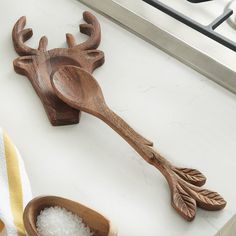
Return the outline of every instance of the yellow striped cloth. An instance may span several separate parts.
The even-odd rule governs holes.
[[[17,149],[4,131],[0,128],[0,233],[1,236],[21,236],[26,235],[23,223],[23,210],[25,206],[32,198],[31,190],[29,182],[22,159]]]

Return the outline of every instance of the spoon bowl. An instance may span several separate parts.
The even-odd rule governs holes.
[[[82,218],[83,222],[90,228],[94,236],[115,236],[117,235],[113,229],[109,220],[104,217],[104,216],[93,210],[77,202],[67,199],[55,196],[44,196],[35,198],[29,202],[24,211],[23,218],[26,231],[29,236],[40,236],[37,231],[36,223],[37,221],[37,217],[43,209],[50,207],[58,206],[66,209]]]
[[[86,71],[79,67],[73,66],[64,66],[55,72],[52,77],[52,85],[57,96],[65,102],[74,108],[82,110],[89,113],[94,112],[100,105],[105,103],[101,88],[97,82],[90,73],[86,72]]]

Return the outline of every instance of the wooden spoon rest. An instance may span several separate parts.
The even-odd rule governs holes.
[[[24,43],[33,35],[32,29],[24,29],[26,22],[26,17],[21,17],[16,23],[12,32],[12,37],[15,50],[20,56],[19,58],[15,59],[13,63],[15,71],[20,74],[27,76],[43,104],[51,124],[56,126],[74,124],[79,122],[79,111],[70,107],[58,98],[53,91],[50,80],[50,76],[63,65],[75,65],[83,68],[90,73],[95,69],[104,63],[104,56],[103,52],[96,50],[100,43],[101,37],[101,31],[99,23],[95,16],[88,12],[84,12],[83,17],[87,24],[80,24],[80,31],[89,36],[88,40],[80,44],[76,44],[75,38],[70,34],[66,34],[68,48],[57,48],[49,50],[46,49],[47,45],[47,39],[44,35],[40,40],[39,45],[37,49],[31,48]]]

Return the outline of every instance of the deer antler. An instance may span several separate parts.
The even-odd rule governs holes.
[[[31,28],[24,29],[26,22],[26,17],[24,16],[22,16],[16,23],[13,29],[12,34],[13,41],[14,47],[16,51],[20,56],[33,55],[37,55],[39,51],[46,51],[47,43],[48,41],[45,35],[40,40],[38,49],[35,49],[25,45],[25,41],[26,41],[33,36],[33,32]]]
[[[69,48],[76,48],[79,50],[84,50],[95,49],[99,46],[101,39],[101,32],[100,25],[98,21],[95,16],[93,16],[89,11],[88,13],[87,11],[83,13],[83,17],[87,24],[81,24],[80,27],[80,32],[85,34],[89,36],[89,38],[84,42],[80,44],[76,45],[76,41],[73,35],[71,34],[66,34],[67,43]]]

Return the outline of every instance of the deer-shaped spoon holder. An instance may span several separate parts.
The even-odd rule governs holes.
[[[52,125],[58,126],[59,125],[67,125],[77,123],[79,122],[79,111],[70,107],[58,98],[53,91],[50,80],[50,76],[63,65],[75,65],[83,68],[90,73],[95,69],[104,63],[104,56],[103,52],[96,50],[100,43],[101,37],[101,32],[99,23],[95,16],[88,12],[84,12],[83,17],[87,24],[80,24],[80,31],[90,37],[86,41],[77,45],[74,37],[70,34],[66,34],[68,48],[58,48],[47,50],[47,38],[44,36],[40,39],[38,49],[35,49],[28,46],[24,43],[33,35],[32,29],[24,29],[26,22],[26,17],[21,17],[16,23],[12,32],[12,37],[15,50],[21,56],[13,62],[15,71],[20,74],[24,75],[28,77],[41,100],[44,106],[45,110]]]
[[[144,160],[158,169],[164,176],[168,182],[171,194],[171,199],[172,205],[182,217],[189,221],[193,220],[195,216],[197,206],[207,210],[219,210],[224,208],[226,204],[225,200],[217,193],[200,187],[205,184],[206,180],[205,176],[202,173],[195,169],[187,168],[179,168],[175,166],[157,152],[153,147],[153,143],[143,137],[134,130],[121,118],[108,107],[103,96],[102,91],[97,81],[93,78],[91,74],[80,68],[75,66],[65,66],[56,71],[52,78],[52,84],[55,91],[59,98],[72,107],[88,113],[100,119],[106,123],[130,144]]]

